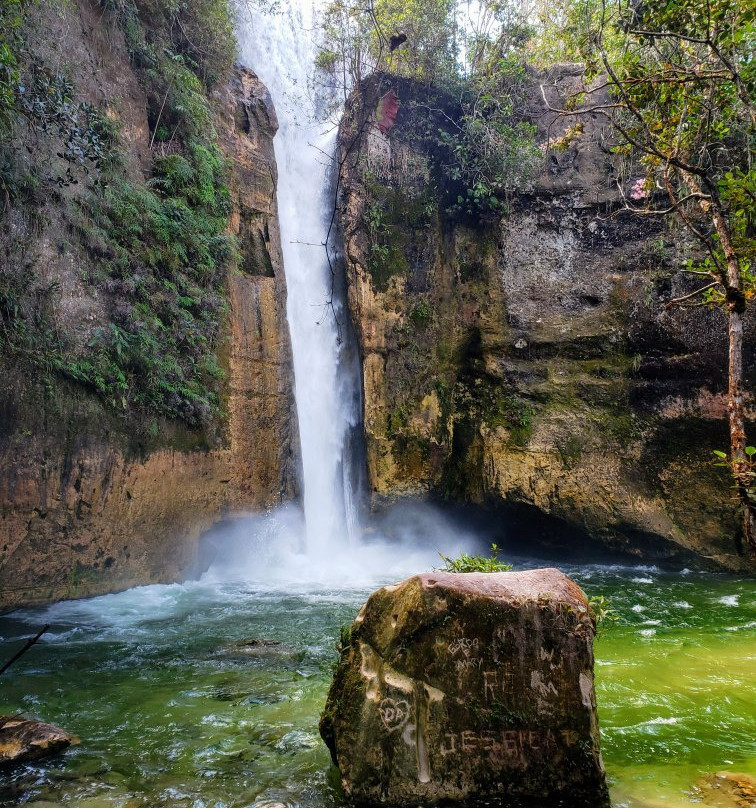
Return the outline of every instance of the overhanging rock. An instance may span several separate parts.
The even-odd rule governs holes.
[[[418,575],[374,593],[360,611],[338,664],[321,723],[321,732],[339,769],[346,796],[360,805],[425,805],[443,802],[471,803],[496,797],[498,805],[604,808],[609,802],[600,752],[593,679],[593,623],[586,599],[579,587],[555,568],[522,572],[453,574],[440,572]]]

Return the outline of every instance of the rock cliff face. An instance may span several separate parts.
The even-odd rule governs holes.
[[[291,364],[275,198],[276,171],[271,141],[278,124],[268,93],[252,72],[237,68],[230,84],[212,98],[219,143],[229,160],[232,203],[230,226],[241,247],[241,266],[228,270],[226,334],[221,341],[221,364],[225,370],[223,418],[212,435],[156,418],[147,423],[128,422],[88,389],[53,374],[45,378],[30,373],[24,363],[5,353],[0,359],[0,609],[107,592],[138,584],[178,580],[192,562],[198,535],[227,512],[262,509],[294,496],[296,455]],[[42,8],[35,56],[47,64],[65,54],[73,85],[86,101],[105,108],[107,116],[119,124],[125,170],[140,182],[150,154],[146,101],[128,58],[122,35],[110,15],[92,0],[80,0],[57,9]],[[54,290],[48,297],[51,320],[70,338],[85,343],[102,317],[102,292],[82,280],[82,271],[93,259],[72,237],[63,207],[73,203],[64,196],[47,200],[33,217],[13,207],[6,215],[1,245],[7,262],[22,260],[35,282]]]
[[[542,541],[603,546],[647,560],[746,569],[728,476],[711,464],[712,449],[727,447],[725,414],[726,330],[721,312],[664,307],[665,302],[694,288],[681,269],[687,236],[670,222],[621,212],[620,186],[630,187],[634,177],[609,151],[610,133],[597,115],[558,121],[548,111],[535,81],[526,113],[536,123],[544,160],[531,190],[512,198],[507,215],[484,221],[462,220],[443,210],[443,173],[421,133],[438,124],[427,112],[439,103],[418,97],[419,90],[403,82],[385,80],[381,92],[393,87],[402,103],[395,126],[386,134],[368,124],[359,149],[347,150],[361,119],[346,117],[342,130],[344,165],[342,213],[350,302],[362,351],[368,467],[375,506],[400,497],[427,496],[482,505],[500,518],[501,530],[534,545]],[[552,103],[579,81],[577,70],[562,68],[540,78]],[[754,318],[747,324],[747,389],[754,390]]]

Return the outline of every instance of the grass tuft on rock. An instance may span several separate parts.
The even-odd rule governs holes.
[[[464,573],[477,572],[490,573],[512,571],[513,565],[498,560],[499,549],[495,542],[491,547],[491,556],[462,554],[456,558],[452,558],[441,553],[439,555],[444,563],[443,567],[437,569],[437,571],[456,573]]]

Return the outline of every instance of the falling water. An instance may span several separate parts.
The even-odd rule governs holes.
[[[240,7],[237,30],[241,62],[253,69],[267,86],[275,104],[280,127],[274,141],[279,176],[277,194],[284,266],[288,291],[288,321],[291,336],[303,472],[304,506],[308,555],[335,550],[349,542],[357,527],[354,485],[350,475],[352,434],[360,419],[359,376],[342,338],[347,333],[345,309],[339,297],[325,249],[333,203],[331,188],[336,140],[335,127],[324,120],[323,105],[311,91],[315,57],[315,9],[309,0],[288,0],[284,7],[266,12],[251,2]]]

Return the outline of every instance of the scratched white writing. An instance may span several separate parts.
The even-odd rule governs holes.
[[[517,760],[532,757],[534,753],[545,752],[553,748],[555,740],[550,730],[515,729],[517,730],[465,730],[453,733],[445,733],[440,752],[442,756],[480,751]]]
[[[481,668],[483,664],[483,659],[479,657],[475,657],[467,658],[463,657],[455,660],[455,667],[458,672],[467,671],[472,669],[476,670]]]
[[[483,695],[486,702],[499,701],[501,696],[507,696],[513,691],[515,683],[515,675],[513,670],[510,665],[506,664],[497,669],[483,671]]]
[[[540,696],[546,700],[551,695],[558,696],[558,692],[556,687],[552,681],[545,680],[539,671],[535,670],[531,672],[531,688]]]
[[[410,712],[409,703],[405,700],[396,700],[389,698],[384,698],[378,706],[379,715],[384,726],[390,733],[404,726],[407,722]]]
[[[478,650],[480,643],[479,638],[468,638],[462,637],[456,639],[449,643],[448,648],[449,653],[453,656],[461,651],[465,656],[469,656],[473,650]]]

